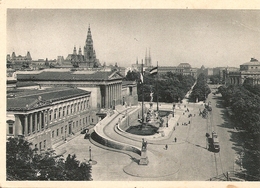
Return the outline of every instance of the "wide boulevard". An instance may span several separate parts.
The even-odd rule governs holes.
[[[208,97],[206,103],[210,103],[213,111],[209,113],[207,118],[200,117],[199,112],[205,108],[203,102],[197,103],[189,103],[185,99],[180,109],[175,110],[176,115],[179,115],[178,123],[170,136],[164,140],[158,141],[153,144],[148,144],[147,150],[167,158],[167,161],[160,161],[159,157],[155,168],[166,168],[165,171],[169,171],[168,175],[157,177],[143,177],[126,174],[123,169],[132,162],[131,157],[122,153],[108,150],[94,145],[84,138],[84,135],[80,135],[54,149],[58,152],[64,151],[65,158],[69,154],[76,154],[77,158],[82,161],[89,159],[89,146],[91,146],[92,158],[98,163],[92,166],[92,177],[94,181],[159,181],[200,181],[209,180],[217,176],[222,176],[228,172],[241,169],[235,161],[238,153],[241,147],[237,143],[237,134],[231,121],[228,116],[224,107],[223,107],[220,94],[213,95],[211,92]],[[214,131],[218,134],[220,145],[220,151],[215,153],[208,150],[207,140],[205,134],[210,132]],[[167,163],[170,164],[172,159],[176,163],[175,169],[167,168]],[[210,86],[213,92],[216,87]],[[132,140],[128,142],[135,144]],[[167,143],[168,148],[164,149]],[[114,131],[111,135],[116,135]],[[170,104],[169,109],[173,106]],[[174,141],[176,137],[177,142]],[[190,113],[192,117],[189,117]],[[148,165],[154,165],[149,163]],[[109,129],[104,130],[109,131]]]

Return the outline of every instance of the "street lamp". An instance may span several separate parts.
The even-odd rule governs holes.
[[[91,146],[89,146],[89,163],[91,164],[92,161],[91,156]]]

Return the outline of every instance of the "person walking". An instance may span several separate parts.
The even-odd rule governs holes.
[[[175,142],[177,142],[177,138],[176,137],[174,138]]]
[[[168,145],[166,143],[165,147],[166,151],[168,149]]]

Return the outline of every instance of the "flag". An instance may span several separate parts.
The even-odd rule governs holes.
[[[143,77],[142,73],[140,73],[140,78],[142,84],[143,82]]]
[[[158,67],[159,66],[155,67],[150,70],[150,75],[154,75],[158,73]]]

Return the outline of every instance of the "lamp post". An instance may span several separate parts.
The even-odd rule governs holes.
[[[168,116],[166,116],[167,121],[166,122],[166,127],[168,127]]]
[[[91,164],[92,161],[91,156],[91,146],[89,146],[89,163]]]

